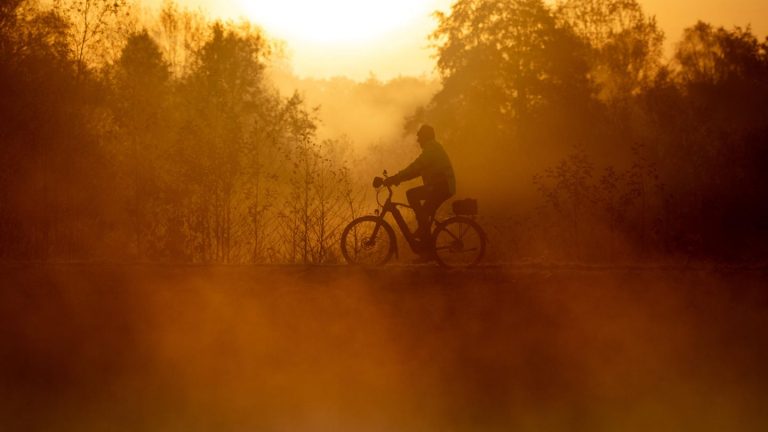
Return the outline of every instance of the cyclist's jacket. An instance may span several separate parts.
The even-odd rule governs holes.
[[[441,144],[434,140],[423,145],[422,152],[415,161],[404,169],[393,176],[393,180],[397,183],[403,182],[421,176],[425,185],[446,186],[448,191],[451,195],[455,194],[456,186],[454,172],[449,158]]]

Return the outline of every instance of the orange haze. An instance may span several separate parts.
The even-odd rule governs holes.
[[[425,38],[435,28],[435,21],[426,14],[406,22],[395,32],[387,34],[364,44],[325,44],[289,38],[285,39],[295,72],[299,76],[319,78],[337,76],[345,76],[358,80],[365,80],[371,72],[380,78],[387,79],[402,75],[434,75],[434,62],[431,58],[432,53]],[[682,0],[640,0],[647,14],[655,16],[666,37],[667,52],[680,37],[684,28],[700,20],[729,28],[734,25],[744,27],[751,25],[754,32],[763,38],[768,32],[768,3],[763,0],[702,0],[698,1]],[[226,18],[245,18],[259,24],[263,24],[257,16],[247,16],[247,8],[242,5],[252,0],[179,0],[179,4],[195,8],[200,7],[211,14]],[[414,0],[413,4],[425,4],[433,6],[432,10],[448,11],[454,0]],[[159,6],[163,0],[146,0],[151,7]],[[555,3],[551,0],[546,0],[546,3]]]

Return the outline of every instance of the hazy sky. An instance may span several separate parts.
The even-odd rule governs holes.
[[[323,77],[344,75],[357,79],[365,79],[371,72],[384,79],[402,75],[432,75],[434,65],[426,38],[436,24],[429,13],[437,9],[448,10],[452,0],[176,0],[181,4],[194,8],[201,7],[211,14],[229,18],[241,16],[260,24],[272,35],[286,41],[294,71],[301,76]],[[768,0],[642,0],[647,14],[656,15],[659,24],[666,34],[668,47],[678,40],[684,28],[700,20],[727,27],[752,25],[753,30],[762,40],[768,33]],[[163,0],[143,0],[151,5],[158,4]]]

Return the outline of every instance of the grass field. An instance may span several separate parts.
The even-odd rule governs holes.
[[[392,267],[370,272],[342,267],[232,267],[5,264],[0,269],[0,431],[672,431],[768,431],[768,275],[765,271],[518,268],[446,273],[430,267]]]

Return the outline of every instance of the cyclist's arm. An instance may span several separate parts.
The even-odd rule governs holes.
[[[424,153],[422,153],[417,159],[405,168],[392,176],[388,179],[390,183],[397,184],[413,179],[421,175],[424,163]]]

